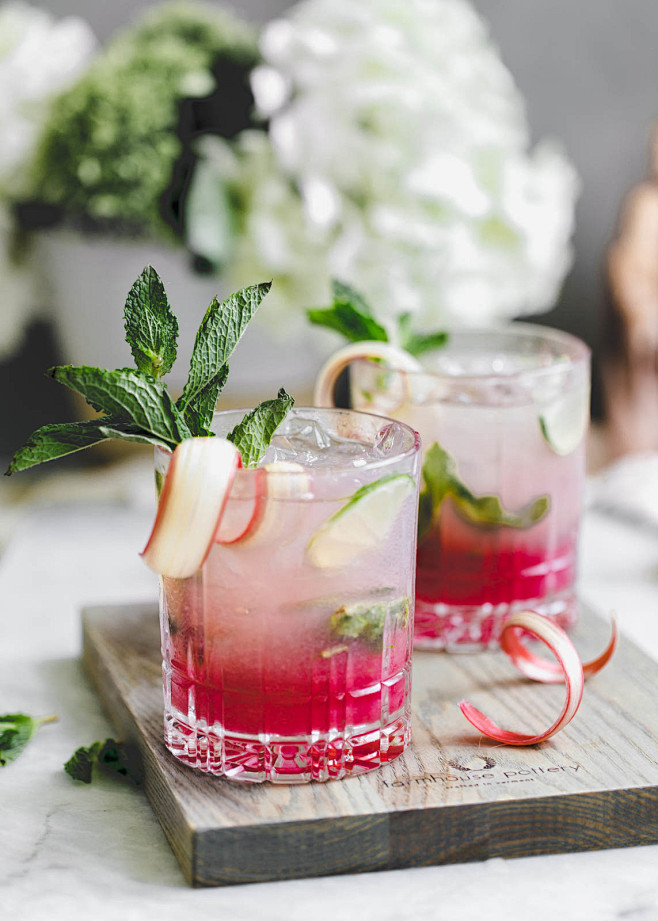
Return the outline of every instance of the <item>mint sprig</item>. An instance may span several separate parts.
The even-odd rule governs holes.
[[[437,518],[444,500],[450,497],[459,515],[469,523],[486,528],[503,527],[526,529],[540,521],[547,513],[550,507],[550,499],[546,495],[535,498],[514,513],[505,509],[497,495],[475,496],[459,478],[455,459],[435,441],[426,452],[422,468],[424,487],[420,494],[418,528],[419,539],[425,536]]]
[[[190,437],[191,433],[167,389],[165,384],[132,369],[120,369],[112,371],[91,367],[60,366],[49,369],[47,374],[80,394],[96,409],[112,417],[133,423],[142,431],[161,440],[165,444],[174,446],[186,437]]]
[[[4,767],[10,762],[16,759],[23,751],[41,725],[58,720],[56,716],[51,716],[43,718],[34,718],[22,713],[8,714],[0,716],[0,766]]]
[[[416,357],[435,350],[446,345],[448,341],[448,333],[444,331],[437,331],[429,333],[416,333],[411,328],[411,314],[404,313],[398,316],[398,333],[401,347]]]
[[[263,402],[253,410],[247,413],[241,422],[226,436],[240,451],[243,465],[248,467],[257,465],[263,457],[275,431],[294,404],[294,399],[281,387],[276,399]]]
[[[271,282],[246,287],[220,303],[215,297],[211,303],[198,330],[191,358],[188,379],[177,406],[183,413],[196,412],[205,420],[206,426],[211,425],[213,408],[208,412],[214,396],[215,402],[225,382],[228,371],[225,365],[259,306],[271,287]]]
[[[141,784],[143,780],[143,770],[137,753],[133,747],[109,737],[105,742],[95,741],[91,746],[78,748],[74,754],[64,766],[65,771],[75,780],[88,784],[92,782],[95,767],[101,772],[113,776],[119,776],[137,785]]]
[[[36,430],[12,460],[8,470],[9,474],[19,472],[32,466],[58,458],[92,446],[108,439],[114,439],[143,444],[158,445],[169,447],[168,443],[139,429],[136,425],[105,417],[93,421],[45,425]]]
[[[114,439],[174,449],[182,440],[194,436],[211,436],[210,426],[219,396],[228,376],[228,360],[270,287],[270,282],[244,288],[220,303],[215,297],[208,309],[196,337],[188,380],[181,396],[176,403],[160,377],[170,371],[176,358],[178,323],[171,309],[162,281],[153,267],[147,266],[129,290],[124,311],[126,338],[137,367],[109,370],[86,366],[59,366],[49,369],[48,375],[83,396],[102,416],[90,421],[44,425],[36,430],[13,456],[6,475],[73,453],[108,439]],[[266,401],[246,416],[241,427],[236,428],[237,447],[244,442],[247,464],[256,463],[267,447],[274,431],[294,402],[282,389],[276,400]]]
[[[363,295],[350,286],[337,280],[332,280],[332,304],[325,308],[310,308],[306,310],[307,317],[311,323],[340,333],[350,342],[365,341],[390,341],[388,330],[376,320],[369,305]],[[428,333],[415,333],[410,329],[411,313],[402,313],[397,318],[399,345],[412,355],[417,356],[444,346],[448,340],[448,334],[443,331]]]
[[[153,267],[149,265],[142,272],[131,288],[126,301],[124,312],[126,339],[129,345],[138,370],[157,379],[170,371],[175,361],[177,353],[178,320],[171,310],[162,280]]]

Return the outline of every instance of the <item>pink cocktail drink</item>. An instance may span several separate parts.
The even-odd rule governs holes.
[[[165,691],[165,740],[178,758],[203,770],[241,780],[292,782],[329,779],[362,772],[392,760],[404,750],[409,738],[410,659],[413,627],[414,559],[419,455],[417,438],[406,426],[358,413],[295,409],[281,426],[259,468],[239,470],[209,554],[201,569],[189,579],[162,579],[162,620]],[[228,432],[237,419],[232,412],[216,415],[217,433]]]
[[[415,645],[463,652],[496,645],[505,617],[526,607],[552,617],[564,628],[573,625],[577,612],[575,591],[577,544],[585,476],[585,442],[589,401],[589,352],[583,344],[569,335],[524,324],[515,324],[507,331],[454,333],[445,349],[434,354],[423,372],[385,371],[367,360],[352,364],[352,391],[354,406],[371,407],[408,423],[420,432],[423,443],[423,481],[420,504],[416,592]]]

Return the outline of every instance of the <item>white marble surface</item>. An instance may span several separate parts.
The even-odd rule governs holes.
[[[0,712],[58,713],[60,722],[44,726],[20,759],[0,771],[0,911],[4,918],[34,921],[93,917],[95,921],[157,918],[163,921],[199,916],[230,921],[247,921],[267,917],[269,921],[334,921],[338,917],[397,921],[401,918],[424,919],[562,919],[654,921],[658,918],[658,846],[470,864],[196,891],[186,885],[167,842],[142,792],[108,780],[86,787],[72,782],[61,768],[76,747],[112,733],[79,667],[80,636],[79,607],[86,603],[154,599],[156,582],[137,557],[150,523],[148,504],[118,491],[109,505],[89,498],[82,504],[33,508],[17,526],[0,562]],[[658,531],[624,523],[592,510],[586,518],[582,543],[582,594],[602,610],[616,609],[622,629],[658,660]]]

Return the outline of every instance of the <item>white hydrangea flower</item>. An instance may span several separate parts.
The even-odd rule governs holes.
[[[34,297],[31,287],[31,273],[16,264],[11,254],[13,226],[7,203],[10,197],[18,197],[24,188],[28,166],[52,99],[72,83],[87,63],[96,43],[90,27],[80,18],[70,17],[57,21],[48,13],[22,2],[9,2],[0,6],[0,273],[3,279],[0,294],[0,354],[6,354],[18,344],[22,327],[34,308]]]
[[[544,143],[529,152],[529,135],[522,98],[474,9],[464,0],[305,0],[265,28],[260,45],[265,63],[253,74],[253,88],[261,113],[268,118],[272,154],[259,150],[257,171],[246,159],[244,238],[239,241],[241,269],[252,264],[278,279],[281,271],[295,297],[292,310],[314,302],[314,292],[326,289],[331,276],[339,277],[362,288],[383,320],[406,310],[416,314],[418,327],[430,328],[445,323],[475,324],[542,311],[553,304],[571,260],[570,246],[577,182],[573,169],[558,146]]]

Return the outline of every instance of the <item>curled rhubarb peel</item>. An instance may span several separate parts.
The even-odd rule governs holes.
[[[415,372],[420,371],[422,367],[414,357],[403,349],[386,342],[368,340],[350,344],[339,350],[331,356],[319,372],[314,389],[314,405],[320,407],[334,407],[334,389],[339,376],[351,362],[362,359],[380,359],[384,361],[392,368],[396,370]]]
[[[458,704],[463,714],[476,729],[496,741],[515,746],[528,746],[537,744],[550,738],[566,726],[576,714],[582,698],[585,678],[582,664],[576,650],[571,641],[563,630],[545,616],[530,612],[522,612],[511,617],[505,622],[501,639],[501,647],[506,634],[523,630],[544,643],[556,657],[566,688],[566,699],[561,712],[555,722],[544,732],[533,735],[504,730],[467,701],[462,701]]]
[[[239,451],[230,441],[217,437],[201,437],[183,440],[174,450],[160,498],[153,528],[146,546],[141,555],[145,563],[158,574],[173,578],[185,578],[194,574],[202,565],[209,551],[236,472],[241,463]]]
[[[564,679],[564,672],[561,666],[556,662],[537,655],[526,647],[522,639],[522,632],[517,629],[504,629],[500,641],[501,648],[512,660],[517,669],[530,679],[545,683],[562,683]],[[598,657],[582,665],[585,680],[590,678],[602,669],[610,660],[616,648],[618,641],[618,632],[616,620],[613,614],[611,624],[611,637],[604,651]],[[517,616],[525,616],[542,617],[533,612],[527,612]],[[506,622],[506,627],[511,623],[511,619]]]

